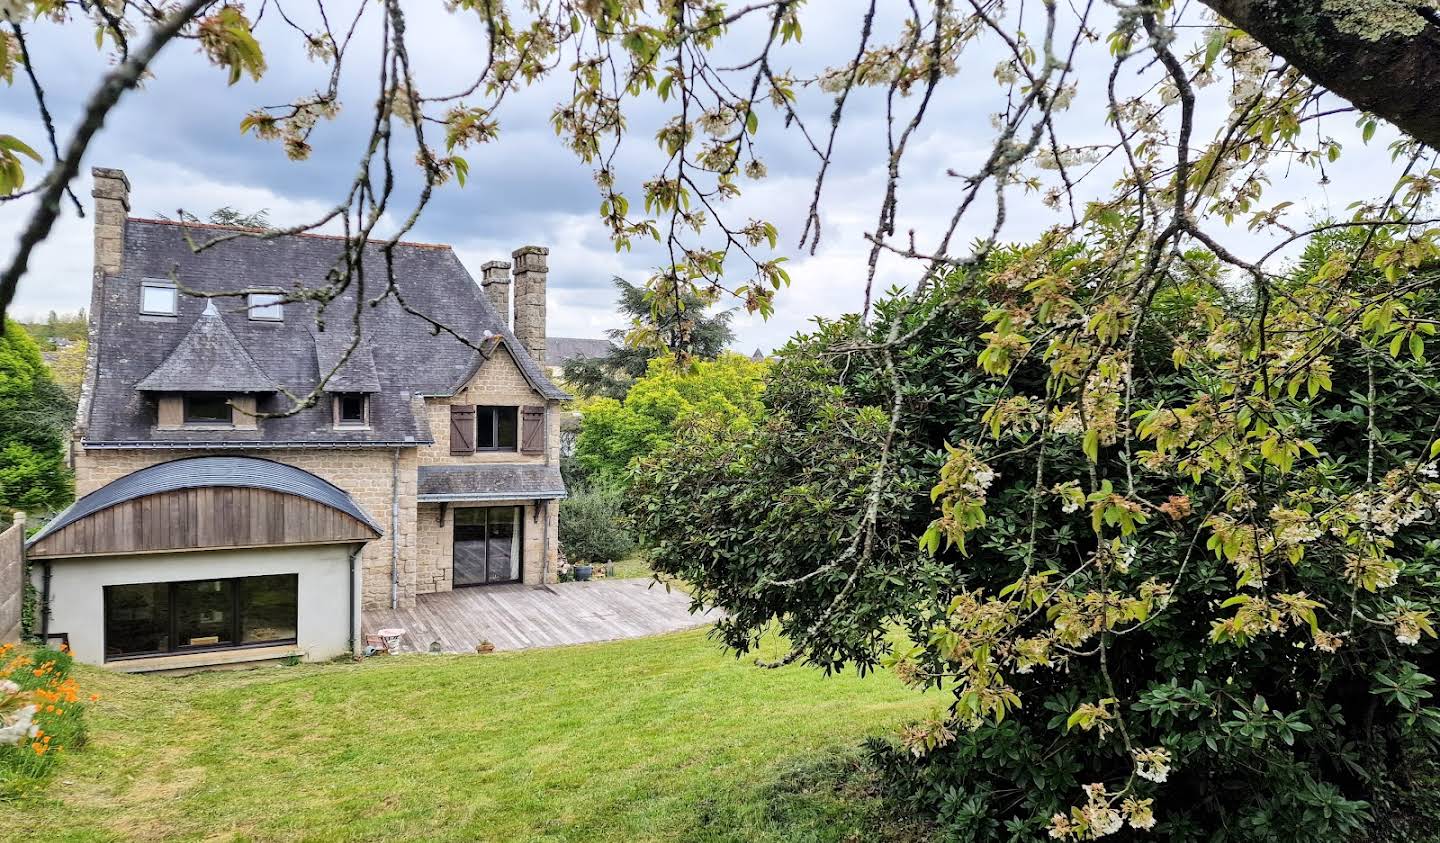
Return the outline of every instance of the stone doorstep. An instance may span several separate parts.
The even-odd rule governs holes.
[[[278,645],[278,646],[242,648],[230,650],[219,650],[120,660],[105,663],[105,668],[122,673],[179,672],[215,669],[237,666],[253,666],[257,662],[274,661],[294,656],[304,657],[305,650],[297,645]]]

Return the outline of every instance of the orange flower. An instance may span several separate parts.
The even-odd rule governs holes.
[[[32,748],[37,756],[41,756],[48,750],[48,746],[38,742],[32,744]]]

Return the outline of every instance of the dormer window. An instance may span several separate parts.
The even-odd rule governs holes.
[[[250,321],[269,321],[276,322],[283,321],[284,316],[283,305],[283,295],[279,293],[250,293],[247,297],[247,309]]]
[[[221,425],[230,426],[234,424],[233,408],[227,396],[214,394],[189,394],[183,398],[183,424],[190,425],[210,426]]]
[[[368,427],[368,395],[361,393],[343,393],[335,396],[334,401],[334,422],[336,427]]]
[[[175,285],[167,281],[146,280],[141,283],[140,311],[143,315],[166,316],[175,316],[177,312],[177,290]]]

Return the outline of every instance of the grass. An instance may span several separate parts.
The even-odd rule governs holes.
[[[367,840],[849,840],[901,835],[884,820],[884,805],[862,785],[827,784],[861,737],[890,729],[933,705],[886,674],[825,676],[804,666],[768,671],[726,655],[700,630],[634,641],[484,656],[412,656],[354,664],[305,665],[174,678],[125,676],[77,666],[82,683],[102,696],[90,709],[90,741],[84,750],[66,754],[49,788],[5,805],[8,828],[32,828],[48,839]]]
[[[650,578],[653,573],[648,558],[643,551],[638,550],[615,563],[613,578]]]

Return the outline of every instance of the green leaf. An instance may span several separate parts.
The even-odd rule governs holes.
[[[32,159],[38,163],[43,163],[43,158],[29,146],[14,136],[6,134],[0,134],[0,148],[23,154]]]

